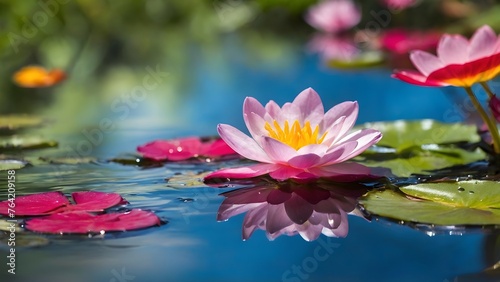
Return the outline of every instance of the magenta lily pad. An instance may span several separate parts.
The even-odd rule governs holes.
[[[82,192],[75,192],[71,194],[75,204],[73,204],[60,192],[48,192],[16,197],[15,200],[8,200],[0,202],[0,215],[8,215],[13,214],[16,216],[34,216],[73,211],[101,212],[108,208],[118,205],[127,203],[119,194],[94,191],[86,191]],[[14,212],[15,213],[9,212],[9,209]]]
[[[201,156],[212,157],[219,157],[227,155],[235,154],[237,153],[221,139],[214,139],[205,141],[197,137],[188,137],[184,138],[167,140],[157,140],[137,147],[137,151],[146,158],[158,161],[163,161],[167,160],[172,161],[180,161]]]
[[[137,209],[123,213],[112,213],[97,215],[82,211],[77,211],[53,214],[48,216],[29,220],[26,223],[26,229],[36,232],[57,234],[68,233],[77,233],[81,234],[92,233],[99,233],[113,231],[124,231],[140,229],[162,224],[160,220],[154,213]]]

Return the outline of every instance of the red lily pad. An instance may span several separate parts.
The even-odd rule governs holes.
[[[167,140],[157,140],[137,147],[137,151],[146,158],[157,161],[181,161],[200,156],[213,157],[219,157],[227,155],[236,154],[236,152],[232,149],[220,138],[215,139],[203,140],[198,137],[188,137],[184,138]]]
[[[124,231],[140,229],[162,224],[160,220],[154,213],[137,209],[123,213],[113,213],[97,215],[86,212],[78,211],[53,214],[45,217],[37,218],[26,221],[26,229],[36,232],[57,234],[68,233],[79,234],[108,232],[113,231]]]
[[[69,200],[60,192],[48,192],[16,197],[14,200],[12,199],[0,202],[0,215],[30,216],[34,216],[73,211],[100,212],[108,208],[121,204],[127,203],[119,194],[113,193],[107,193],[95,191],[85,191],[83,192],[75,192],[71,194],[76,204],[71,204]]]

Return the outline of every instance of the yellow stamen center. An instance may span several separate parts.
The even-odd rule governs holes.
[[[272,125],[268,122],[265,123],[265,129],[269,132],[269,136],[290,146],[296,150],[307,145],[314,144],[321,144],[323,141],[327,133],[326,132],[321,136],[319,138],[319,124],[313,130],[309,121],[305,122],[305,123],[302,127],[297,119],[290,128],[288,121],[285,121],[283,127],[275,120],[274,120]]]

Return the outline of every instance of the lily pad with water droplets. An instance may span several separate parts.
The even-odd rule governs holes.
[[[399,193],[391,190],[377,191],[370,192],[361,199],[360,203],[366,210],[372,214],[404,221],[441,225],[500,225],[500,183],[493,181],[477,181],[473,180],[450,183],[423,183],[399,188],[404,193]]]
[[[476,161],[485,159],[487,155],[479,149],[467,150],[460,147],[464,145],[479,141],[479,137],[476,133],[476,128],[473,126],[455,123],[456,124],[447,124],[427,119],[429,120],[384,122],[366,123],[362,127],[377,129],[382,132],[383,137],[376,147],[373,147],[363,153],[357,160],[369,166],[390,168],[395,175],[400,176],[407,176],[417,173],[428,173],[428,171],[458,165],[470,163]]]

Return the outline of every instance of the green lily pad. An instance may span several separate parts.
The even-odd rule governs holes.
[[[11,231],[17,232],[15,233],[20,232],[24,230],[18,225],[20,224],[16,223],[10,222],[4,219],[0,219],[0,231],[12,232]],[[13,227],[13,230],[12,229]]]
[[[485,159],[486,157],[485,153],[478,148],[472,151],[463,149],[458,144],[478,142],[480,138],[476,132],[476,127],[457,123],[453,124],[447,124],[428,119],[427,120],[411,121],[379,122],[365,124],[359,127],[377,129],[383,133],[383,137],[376,147],[372,147],[359,156],[357,160],[369,166],[390,168],[395,175],[402,176],[409,176],[412,174],[418,174],[427,173],[431,170],[441,169],[452,166],[465,164]]]
[[[208,172],[200,173],[192,172],[188,172],[180,174],[176,174],[166,180],[167,182],[167,186],[174,188],[183,188],[198,187],[202,187],[206,186],[203,181],[204,177],[209,174]]]
[[[84,164],[93,163],[97,162],[97,159],[92,157],[71,158],[71,157],[50,158],[40,157],[39,160],[45,162],[52,164],[76,165],[80,164]]]
[[[29,163],[27,162],[22,160],[12,159],[0,159],[0,171],[20,169],[24,167]]]
[[[486,157],[485,153],[478,149],[472,152],[454,147],[440,147],[439,150],[431,150],[415,149],[409,155],[397,154],[371,154],[368,152],[355,159],[356,160],[370,167],[382,167],[391,169],[393,174],[402,177],[407,177],[413,174],[429,174],[429,171],[459,165],[470,163],[485,159]]]
[[[382,53],[373,51],[374,52],[369,52],[363,53],[351,60],[342,60],[336,59],[327,61],[327,64],[329,67],[341,69],[353,69],[371,67],[380,65],[384,62],[384,58]]]
[[[381,146],[390,147],[396,149],[396,152],[401,152],[406,149],[414,147],[421,147],[422,145],[437,144],[445,144],[463,142],[476,142],[480,141],[480,137],[476,132],[476,126],[468,125],[457,123],[442,123],[434,120],[426,119],[427,120],[409,121],[400,120],[393,122],[382,122],[366,123],[361,126],[363,128],[372,128],[383,132],[383,137],[376,145]]]
[[[15,244],[16,247],[28,247],[26,248],[35,247],[39,247],[47,245],[51,242],[48,238],[42,236],[30,234],[24,233],[26,232],[19,233],[17,233],[22,231],[22,229],[18,230],[20,231],[16,231]],[[4,236],[0,236],[0,246],[2,245],[9,246],[9,240],[8,233]]]
[[[4,116],[0,116],[0,133],[11,133],[22,129],[40,126],[44,123],[43,119],[39,117],[26,115],[8,115]]]
[[[38,149],[54,147],[58,147],[58,142],[51,140],[44,139],[40,137],[34,136],[13,136],[9,137],[0,139],[0,151],[6,151],[25,150]]]
[[[500,225],[500,183],[493,181],[464,181],[452,183],[424,183],[400,188],[404,194],[390,190],[378,191],[372,191],[360,199],[360,203],[370,213],[385,217],[406,221],[447,226],[454,225]]]

